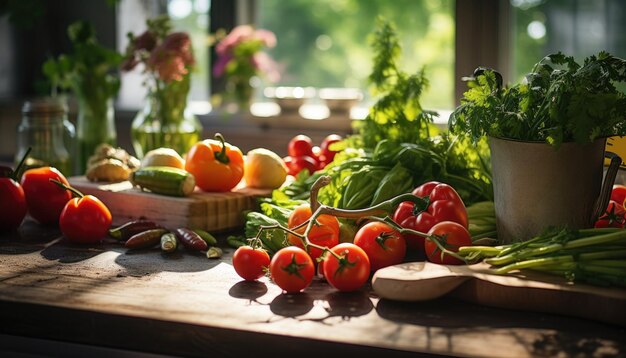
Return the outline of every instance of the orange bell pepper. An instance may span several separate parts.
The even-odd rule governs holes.
[[[232,190],[241,180],[243,176],[244,168],[243,154],[240,149],[225,142],[224,137],[218,133],[215,136],[216,140],[207,139],[197,143],[190,149],[186,157],[185,170],[194,175],[196,180],[196,184],[201,190],[209,192],[224,192]]]

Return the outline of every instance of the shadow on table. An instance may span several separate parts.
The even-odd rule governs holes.
[[[11,232],[4,232],[0,233],[0,254],[11,255],[21,255],[36,252],[44,249],[56,240],[61,238],[62,236],[58,227],[52,226],[47,226],[39,224],[32,219],[27,218],[18,229]]]
[[[167,254],[162,252],[159,248],[129,250],[120,247],[116,250],[121,253],[115,258],[115,263],[123,267],[129,276],[142,276],[165,271],[170,272],[194,272],[205,271],[213,268],[219,264],[222,260],[211,260],[207,258],[205,252],[193,252],[180,247],[175,252]]]
[[[617,353],[626,351],[626,329],[622,327],[612,326],[587,320],[570,317],[522,311],[518,311],[487,307],[444,297],[436,300],[423,302],[400,302],[382,299],[376,304],[376,311],[380,317],[396,322],[424,327],[441,329],[441,334],[450,337],[468,332],[492,332],[499,329],[511,331],[510,335],[516,335],[524,328],[541,329],[547,332],[531,343],[532,347],[529,353],[534,356],[553,356],[567,352],[578,352],[582,356],[592,356],[601,355],[612,356],[611,352]],[[589,334],[596,334],[593,338]],[[393,341],[393,336],[388,338]]]
[[[315,279],[309,287],[303,292],[292,294],[282,293],[276,296],[269,304],[269,308],[273,314],[286,318],[292,318],[304,321],[316,321],[324,323],[328,319],[335,317],[340,317],[345,320],[367,314],[373,310],[374,306],[367,292],[367,288],[353,292],[346,293],[337,291],[328,292],[328,284],[319,280]],[[266,294],[268,289],[265,283],[257,281],[240,281],[230,288],[229,293],[230,297],[244,299],[261,304],[257,299]],[[302,317],[312,310],[316,301],[321,303],[328,315],[322,317],[310,318]]]

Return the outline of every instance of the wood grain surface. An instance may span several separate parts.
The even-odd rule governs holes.
[[[202,254],[181,250],[165,256],[156,249],[128,251],[113,241],[87,247],[70,245],[57,231],[30,223],[21,227],[19,233],[0,235],[0,327],[0,333],[182,356],[240,356],[254,352],[269,354],[356,354],[390,356],[425,354],[488,357],[585,356],[622,356],[626,353],[625,328],[567,316],[491,308],[448,298],[419,303],[394,301],[378,297],[369,286],[353,293],[339,293],[318,278],[303,293],[292,295],[282,294],[279,288],[265,278],[257,282],[244,282],[239,279],[231,264],[232,249],[224,248],[226,253],[221,260],[211,261]]]
[[[373,289],[381,297],[394,300],[407,301],[422,301],[435,299],[450,294],[456,297],[476,303],[490,306],[515,309],[522,309],[537,312],[550,312],[596,320],[626,327],[626,289],[612,287],[601,287],[569,282],[562,277],[544,274],[532,271],[517,272],[509,275],[495,275],[489,269],[489,265],[482,263],[470,266],[440,265],[428,262],[410,262],[385,268],[377,271],[372,280]]]
[[[230,192],[218,193],[203,192],[198,189],[188,197],[174,197],[149,193],[133,187],[131,183],[127,181],[116,183],[106,183],[90,182],[84,177],[72,177],[68,179],[72,185],[83,193],[94,195],[104,202],[112,213],[114,225],[120,225],[126,222],[142,218],[157,222],[164,226],[173,228],[180,227],[200,228],[212,232],[226,231],[243,227],[244,221],[243,212],[257,208],[256,197],[271,195],[271,190],[254,189],[240,186]]]

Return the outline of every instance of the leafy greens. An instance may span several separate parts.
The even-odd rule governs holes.
[[[462,103],[451,115],[449,124],[450,130],[456,133],[467,133],[476,141],[484,135],[513,139],[532,141],[544,141],[557,147],[564,142],[589,143],[600,137],[615,135],[626,135],[626,96],[615,87],[616,82],[626,82],[626,61],[613,56],[606,52],[601,52],[596,56],[587,57],[581,67],[573,58],[560,53],[549,55],[537,63],[522,83],[506,88],[501,88],[498,78],[499,74],[492,70],[477,70],[474,77],[468,84],[469,90],[465,92]]]

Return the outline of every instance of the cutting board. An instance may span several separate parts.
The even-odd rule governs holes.
[[[116,183],[106,183],[90,182],[84,177],[69,177],[69,183],[83,193],[93,195],[100,199],[109,209],[113,217],[113,225],[120,225],[140,218],[154,221],[163,226],[170,228],[183,227],[204,229],[210,232],[218,232],[241,228],[244,223],[243,212],[257,208],[257,197],[270,195],[272,190],[265,190],[249,188],[241,185],[230,192],[220,193],[211,193],[203,192],[198,189],[188,197],[174,197],[149,193],[133,187],[131,183],[127,181]]]
[[[569,283],[563,278],[532,271],[506,275],[496,275],[489,272],[488,265],[483,263],[467,266],[454,266],[440,265],[428,262],[411,262],[380,269],[375,273],[372,282],[373,289],[382,298],[403,301],[425,301],[448,295],[464,300],[484,305],[503,308],[552,313],[578,317],[626,326],[626,289],[595,286]]]

